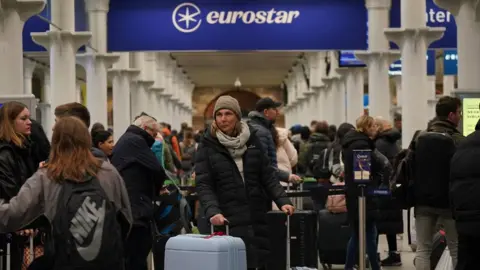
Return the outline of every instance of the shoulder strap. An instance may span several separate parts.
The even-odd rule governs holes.
[[[327,148],[325,149],[324,150],[323,160],[323,164],[322,168],[325,168],[326,166],[327,158],[328,148]]]
[[[333,165],[334,152],[334,148],[331,148],[330,151],[328,161],[329,167],[327,168],[331,169],[332,168],[334,164]]]

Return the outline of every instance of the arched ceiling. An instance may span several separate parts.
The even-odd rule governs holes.
[[[284,78],[301,52],[262,52],[252,51],[250,52],[182,52],[172,53],[172,56],[177,60],[178,64],[184,68],[187,73],[197,86],[233,85],[238,76],[243,86],[272,85],[277,85],[281,84]]]

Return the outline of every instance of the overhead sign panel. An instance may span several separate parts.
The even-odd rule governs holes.
[[[23,52],[38,52],[45,51],[45,48],[33,42],[30,33],[39,32],[44,32],[49,30],[49,25],[48,20],[52,19],[51,18],[50,9],[50,4],[51,0],[47,0],[45,7],[42,12],[38,16],[34,16],[30,18],[25,22],[22,34],[23,48]]]
[[[444,50],[443,62],[444,64],[444,75],[457,75],[458,73],[458,57],[457,50]]]
[[[279,0],[257,1],[250,0],[232,1],[205,0],[188,2],[148,0],[111,0],[108,16],[108,42],[110,51],[159,51],[208,50],[303,50],[366,49],[367,16],[364,1],[352,0],[333,1],[329,0]]]
[[[50,27],[51,15],[51,0],[47,0],[44,10],[40,14],[33,16],[27,20],[24,26],[22,37],[23,43],[23,52],[42,52],[47,50],[44,47],[34,43],[31,37],[31,33],[40,32],[44,32],[48,31]],[[75,0],[75,31],[85,31],[88,29],[87,24],[87,15],[85,11],[85,5],[84,0]]]
[[[357,58],[356,58],[353,51],[341,51],[339,58],[339,67],[362,67],[367,65]],[[435,65],[435,50],[428,50],[426,55],[427,67],[427,75],[432,76],[430,75],[435,75],[436,70]],[[391,64],[389,68],[389,75],[401,75],[402,65],[401,59]]]
[[[432,27],[445,27],[446,29],[443,38],[437,41],[433,42],[430,46],[430,48],[457,48],[457,29],[454,17],[451,13],[437,6],[434,2],[434,0],[426,0],[426,22],[427,26]],[[391,22],[390,26],[396,28],[401,26],[401,0],[392,0],[392,5],[390,18]]]

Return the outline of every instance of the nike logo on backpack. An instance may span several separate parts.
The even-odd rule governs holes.
[[[87,196],[71,221],[70,231],[75,240],[77,250],[82,258],[86,261],[93,261],[98,255],[101,247],[105,215],[105,208],[106,202],[104,199],[101,206],[97,208],[96,203],[88,196]],[[92,241],[87,246],[85,242],[88,239]]]

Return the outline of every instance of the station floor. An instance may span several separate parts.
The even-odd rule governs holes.
[[[398,245],[401,251],[402,266],[396,267],[383,267],[383,270],[414,270],[415,268],[413,261],[415,257],[415,253],[413,252],[405,241],[401,239],[397,239]],[[379,243],[379,249],[378,249],[381,254],[381,258],[384,259],[386,256],[387,258],[388,248],[385,236],[380,236]],[[334,270],[343,270],[345,266],[341,265],[332,266]],[[320,265],[319,270],[324,270]]]

